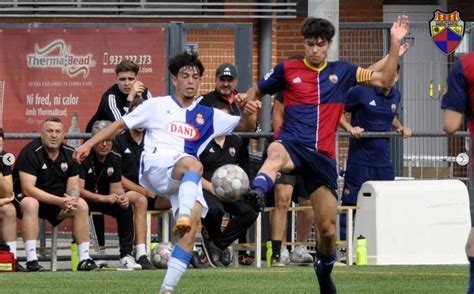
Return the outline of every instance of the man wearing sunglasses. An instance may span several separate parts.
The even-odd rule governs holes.
[[[100,120],[104,120],[115,121],[121,119],[122,116],[128,112],[128,108],[130,103],[134,98],[139,97],[145,99],[152,98],[151,94],[141,81],[138,80],[139,66],[130,60],[124,60],[117,65],[115,69],[116,75],[116,83],[103,94],[101,101],[96,112],[87,125],[86,132],[91,132],[94,122]]]

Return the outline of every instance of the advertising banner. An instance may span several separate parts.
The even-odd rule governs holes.
[[[0,30],[0,120],[6,133],[23,133],[40,132],[43,121],[50,116],[57,116],[64,122],[65,132],[74,133],[84,132],[87,123],[97,109],[103,93],[114,84],[116,79],[115,66],[123,60],[130,59],[140,66],[139,78],[151,92],[153,96],[164,95],[166,90],[166,28],[161,26],[147,27],[94,27],[40,28],[4,29]],[[16,155],[28,140],[9,140],[6,144],[6,149]],[[72,140],[68,143],[77,146],[81,141]]]

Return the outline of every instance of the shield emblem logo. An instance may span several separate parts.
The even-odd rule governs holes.
[[[451,13],[445,13],[437,9],[434,13],[433,19],[429,22],[430,26],[430,34],[433,41],[436,46],[443,54],[448,55],[452,53],[458,47],[462,40],[464,35],[465,29],[464,21],[461,20],[459,12],[455,11]]]
[[[67,171],[68,167],[68,166],[67,162],[62,162],[60,166],[62,171],[65,172]]]
[[[112,175],[114,172],[114,168],[112,167],[108,167],[107,170],[107,174],[108,176],[112,176]]]

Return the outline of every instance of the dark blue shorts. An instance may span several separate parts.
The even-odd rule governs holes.
[[[295,172],[301,176],[306,190],[309,195],[321,186],[325,186],[331,190],[337,199],[337,177],[336,161],[325,154],[318,151],[299,144],[298,142],[287,140],[278,140],[277,142],[281,143],[285,148],[289,154],[292,161],[295,167]]]
[[[357,196],[360,189],[363,183],[370,180],[394,180],[394,173],[392,167],[374,167],[355,164],[348,163],[346,168],[344,180],[344,187],[343,191],[342,200],[343,205],[357,205]]]

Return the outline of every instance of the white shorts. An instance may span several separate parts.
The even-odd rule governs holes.
[[[185,157],[192,156],[186,153],[172,152],[158,152],[150,154],[146,154],[143,152],[141,157],[139,182],[143,186],[159,195],[163,195],[170,200],[174,216],[176,217],[179,206],[179,188],[181,181],[177,180],[171,178],[173,168],[177,161]],[[202,205],[201,217],[204,218],[208,211],[208,206],[203,196],[201,180],[198,184],[198,193],[195,200]]]

